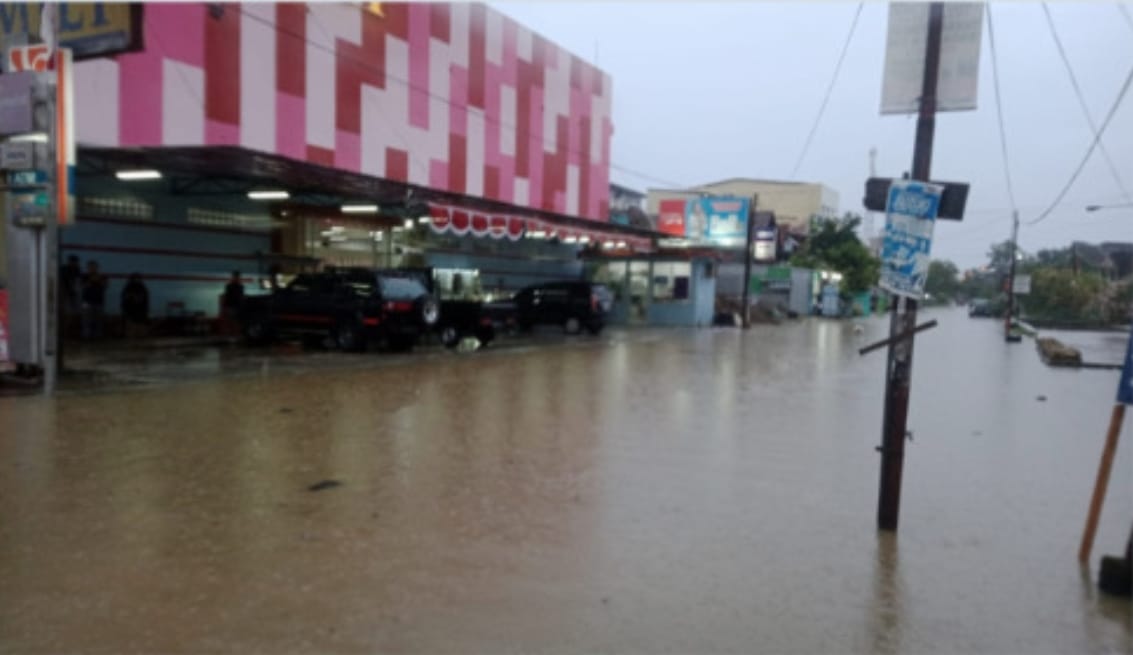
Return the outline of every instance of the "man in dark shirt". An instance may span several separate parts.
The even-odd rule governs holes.
[[[222,309],[224,326],[226,332],[231,333],[236,330],[239,313],[244,297],[244,289],[241,277],[240,271],[232,271],[232,275],[226,286],[222,301]]]
[[[140,336],[144,334],[148,323],[149,301],[148,290],[139,273],[133,273],[121,293],[121,311],[124,322],[124,330],[127,337]]]
[[[67,259],[67,263],[60,268],[59,285],[60,289],[59,296],[61,302],[62,316],[62,330],[65,337],[73,338],[77,330],[81,307],[80,301],[82,272],[79,257],[71,254]]]
[[[87,271],[82,279],[82,290],[81,294],[83,319],[82,334],[84,339],[95,339],[103,337],[103,320],[106,290],[108,283],[106,276],[102,274],[96,261],[91,260],[87,262]]]

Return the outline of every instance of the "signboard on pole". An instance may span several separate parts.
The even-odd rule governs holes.
[[[42,35],[43,7],[48,4],[48,18],[58,23],[58,46],[73,49],[75,60],[80,60],[139,50],[142,46],[142,3],[135,2],[51,3],[30,2],[24,3],[6,2],[0,4],[0,51],[7,52],[8,46],[20,44],[25,35]],[[4,72],[11,71],[6,62]]]
[[[37,74],[30,72],[10,73],[0,75],[0,135],[22,134],[32,132],[34,124],[33,101],[33,92],[37,79]]]
[[[1031,291],[1031,275],[1016,275],[1014,279],[1013,292],[1016,295],[1028,295]]]
[[[881,255],[882,265],[879,286],[892,293],[917,300],[921,300],[929,267],[933,230],[943,188],[939,185],[905,180],[893,182],[890,188],[887,206],[887,220],[884,232]]]
[[[1117,402],[1125,404],[1133,404],[1133,331],[1131,329],[1129,343],[1127,348],[1117,393]]]
[[[929,2],[894,2],[889,5],[888,30],[882,89],[881,114],[914,114],[920,110],[919,99],[922,94],[929,11]],[[976,108],[983,15],[983,3],[963,2],[948,2],[944,4],[936,111],[953,111],[972,110]]]

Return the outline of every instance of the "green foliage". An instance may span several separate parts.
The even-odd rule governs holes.
[[[945,302],[950,302],[956,299],[960,290],[959,272],[954,263],[944,260],[934,260],[930,263],[925,284],[925,291],[934,301]]]
[[[1106,288],[1106,280],[1097,273],[1076,273],[1072,270],[1063,268],[1037,268],[1032,273],[1032,292],[1021,300],[1029,317],[1060,321],[1105,321],[1105,311],[1102,301],[1102,295]]]
[[[851,294],[867,291],[877,283],[880,270],[880,261],[872,255],[856,234],[856,229],[862,220],[860,216],[848,214],[840,221],[823,221],[815,222],[806,243],[792,258],[791,263],[796,266],[837,271],[843,275],[841,292]]]

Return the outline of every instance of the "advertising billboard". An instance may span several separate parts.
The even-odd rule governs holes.
[[[725,197],[706,197],[702,198],[662,200],[659,204],[658,229],[662,233],[676,237],[682,237],[695,242],[713,243],[721,245],[742,245],[746,239],[747,225],[750,203],[747,198]]]
[[[106,2],[78,3],[66,2],[58,5],[59,46],[71,49],[75,60],[107,56],[118,53],[139,50],[142,46],[142,3],[116,3]],[[42,16],[42,3],[7,3],[0,3],[0,52],[7,53],[11,46],[27,44],[28,35],[39,35]],[[5,61],[5,73],[9,69]]]

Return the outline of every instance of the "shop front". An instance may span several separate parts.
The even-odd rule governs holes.
[[[693,255],[682,252],[660,252],[647,255],[616,257],[593,253],[587,260],[588,278],[603,284],[614,293],[614,304],[609,320],[611,324],[685,327],[704,327],[712,324],[716,295],[716,258],[705,255]]]

